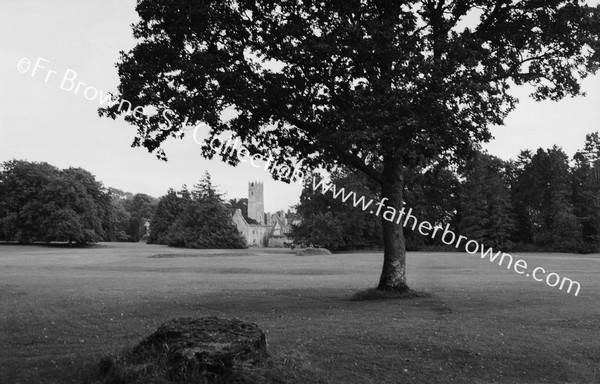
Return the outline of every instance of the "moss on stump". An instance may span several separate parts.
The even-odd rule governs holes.
[[[239,367],[256,364],[268,357],[265,333],[255,324],[242,321],[238,319],[225,319],[214,317],[203,318],[178,318],[168,321],[130,350],[125,352],[116,358],[106,358],[101,361],[101,368],[104,378],[103,383],[123,383],[152,382],[160,378],[166,382],[186,382],[193,378],[200,383],[222,382],[222,378],[229,375]]]

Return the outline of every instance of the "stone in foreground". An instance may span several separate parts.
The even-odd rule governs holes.
[[[172,380],[195,377],[216,377],[227,374],[240,365],[256,364],[268,356],[265,333],[255,324],[242,321],[238,319],[225,319],[214,317],[203,318],[176,318],[161,325],[155,332],[144,339],[128,353],[108,367],[108,371],[120,370],[127,365],[128,376],[134,371],[143,371],[142,375],[160,373]],[[121,365],[121,369],[114,366]]]

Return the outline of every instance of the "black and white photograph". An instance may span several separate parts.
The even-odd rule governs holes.
[[[0,384],[477,384],[600,383],[600,0],[0,0]]]

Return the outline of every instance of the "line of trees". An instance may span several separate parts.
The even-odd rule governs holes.
[[[135,194],[104,186],[89,172],[80,168],[60,169],[47,163],[30,162],[22,160],[13,160],[0,164],[0,241],[26,244],[57,242],[82,245],[103,241],[116,242],[135,242],[146,240],[152,243],[191,248],[245,248],[246,244],[230,218],[235,208],[244,208],[247,216],[247,201],[234,199],[225,204],[222,196],[213,185],[208,171],[191,192],[185,187],[177,193],[172,189],[160,199],[144,194]]]
[[[77,244],[87,244],[102,241],[138,241],[144,237],[145,222],[151,218],[158,199],[148,195],[127,193],[113,188],[106,188],[89,172],[80,168],[70,168],[62,170],[45,162],[30,162],[22,160],[12,160],[0,164],[0,241],[17,242],[25,244],[39,242],[45,243],[56,242],[65,242]]]
[[[451,228],[472,239],[505,250],[534,250],[587,253],[600,251],[600,135],[596,132],[586,136],[584,148],[576,153],[571,161],[561,148],[539,149],[535,152],[522,151],[516,160],[505,161],[486,153],[478,153],[460,169],[454,170],[438,165],[423,169],[416,168],[404,173],[405,186],[404,193],[407,204],[419,218],[440,225],[450,224]],[[296,210],[305,218],[302,224],[294,228],[292,235],[297,243],[323,246],[335,250],[363,249],[383,246],[379,219],[359,209],[351,209],[330,195],[312,191],[312,185],[308,179]],[[345,170],[339,170],[331,174],[331,181],[340,187],[375,200],[380,199],[380,190],[361,175]],[[411,231],[406,231],[407,248],[414,250],[441,246],[435,239],[425,238]]]

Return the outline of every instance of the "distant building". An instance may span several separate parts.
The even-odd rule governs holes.
[[[240,208],[236,210],[232,218],[233,222],[236,226],[241,234],[246,240],[248,246],[262,246],[260,247],[268,246],[268,240],[272,232],[272,226],[268,225],[258,224],[249,224],[243,216]]]
[[[271,247],[284,247],[293,242],[288,236],[291,231],[291,224],[299,224],[299,218],[295,215],[287,214],[283,211],[279,211],[273,214],[265,214],[264,209],[264,186],[262,182],[249,182],[248,193],[248,218],[254,220],[260,224],[249,224],[243,215],[240,209],[236,209],[233,215],[232,220],[242,235],[246,239],[248,246]]]

